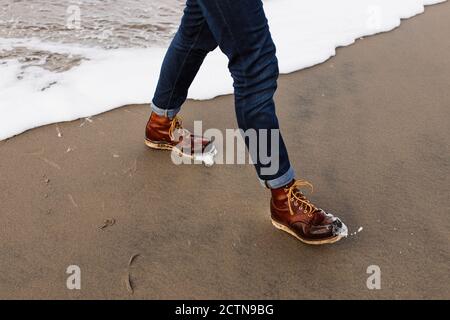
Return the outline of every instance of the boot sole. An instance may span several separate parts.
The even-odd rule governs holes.
[[[347,228],[344,224],[343,226],[343,232],[336,236],[332,238],[321,240],[315,240],[313,241],[304,239],[299,236],[289,228],[288,227],[284,225],[279,223],[272,219],[272,223],[274,227],[289,234],[297,239],[302,242],[309,245],[317,245],[332,244],[337,242],[343,238],[347,238]]]
[[[195,155],[183,153],[182,151],[176,148],[172,145],[164,143],[156,143],[149,140],[145,139],[145,144],[150,148],[158,150],[173,151],[177,152],[178,156],[186,157],[191,159],[205,162],[205,158],[202,153],[202,155]],[[214,145],[213,146],[212,145],[213,149],[205,153],[206,157],[210,156],[213,158],[219,153]]]
[[[170,151],[174,150],[179,154],[177,155],[187,157],[193,159],[194,159],[194,156],[192,155],[186,154],[181,151],[173,146],[169,144],[161,143],[156,143],[146,139],[144,142],[145,142],[146,146],[148,146],[150,148],[158,150],[163,150]]]

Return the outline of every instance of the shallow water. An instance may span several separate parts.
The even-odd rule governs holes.
[[[168,43],[177,29],[184,5],[184,0],[87,0],[83,1],[35,0],[0,0],[0,140],[10,137],[32,128],[61,121],[69,121],[98,114],[128,104],[147,103],[151,100],[159,75],[159,71]],[[402,19],[409,18],[424,11],[424,6],[444,1],[437,0],[263,0],[273,37],[277,47],[277,54],[281,73],[288,73],[321,63],[336,54],[336,48],[349,45],[361,37],[391,30],[399,26]],[[233,92],[233,82],[227,67],[228,61],[219,49],[207,56],[189,91],[189,98],[206,99]]]
[[[183,10],[184,0],[100,0],[78,1],[42,0],[0,0],[0,38],[28,38],[35,37],[45,41],[81,44],[87,46],[96,46],[104,48],[133,47],[147,48],[156,45],[163,45],[167,43],[175,32]]]
[[[0,38],[12,38],[17,39],[36,38],[43,42],[60,43],[106,49],[129,48],[144,48],[166,46],[177,29],[185,1],[181,0],[101,0],[79,1],[39,0],[0,0]],[[16,59],[26,68],[38,66],[53,72],[63,72],[75,67],[88,58],[81,56],[33,49],[26,46],[21,46],[8,49],[0,49],[0,61],[8,59]]]

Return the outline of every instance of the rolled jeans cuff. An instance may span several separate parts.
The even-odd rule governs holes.
[[[157,115],[167,117],[172,119],[173,118],[177,115],[181,108],[173,109],[162,109],[156,106],[154,102],[153,103],[152,101],[151,106],[152,111],[156,113]]]
[[[295,173],[291,166],[288,171],[286,173],[279,177],[275,179],[271,180],[264,180],[260,179],[261,184],[265,187],[272,189],[275,189],[283,187],[290,183],[295,177]]]

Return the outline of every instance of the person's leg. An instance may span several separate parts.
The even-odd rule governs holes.
[[[217,47],[217,43],[212,34],[206,22],[201,9],[198,4],[197,0],[187,0],[186,5],[180,26],[167,52],[162,65],[160,76],[152,103],[152,111],[161,116],[167,116],[171,118],[176,115],[185,101],[188,93],[189,88],[207,54]]]
[[[279,73],[275,46],[272,40],[261,0],[197,0],[201,7],[210,29],[221,49],[229,57],[229,68],[234,79],[235,97],[235,106],[239,128],[245,132],[252,128],[258,133],[262,130],[269,130],[267,142],[262,141],[268,151],[275,149],[278,154],[278,171],[266,173],[270,170],[263,170],[275,164],[264,164],[259,154],[254,160],[257,173],[261,181],[271,188],[276,188],[286,185],[294,179],[294,172],[290,164],[287,151],[281,135],[272,141],[270,131],[275,130],[278,134],[279,127],[273,97],[277,87],[277,80]],[[258,149],[262,145],[258,135]],[[249,141],[246,138],[247,146]]]
[[[275,53],[275,46],[272,40],[261,0],[197,0],[201,7],[210,29],[221,49],[229,57],[229,68],[234,79],[235,95],[235,104],[239,127],[245,131],[252,129],[257,131],[264,130],[274,131],[278,133],[279,127],[276,115],[273,97],[277,87],[278,65]],[[271,150],[274,146],[279,155],[278,168],[274,173],[266,173],[267,166],[258,152],[255,166],[260,179],[271,189],[272,197],[270,207],[271,215],[274,226],[294,236],[298,239],[309,244],[317,244],[334,243],[347,235],[347,228],[339,219],[315,206],[301,193],[300,188],[311,185],[307,182],[294,179],[294,173],[291,167],[285,145],[280,134],[279,138],[269,139],[258,138],[258,146],[265,144],[265,150]]]
[[[152,149],[169,150],[195,160],[204,158],[204,154],[213,156],[217,153],[211,140],[192,135],[188,130],[182,128],[181,119],[176,116],[186,99],[189,88],[207,54],[217,47],[217,43],[211,32],[199,6],[197,0],[187,0],[186,5],[180,26],[167,52],[163,62],[155,94],[151,104],[152,110],[145,132],[145,144]]]
[[[218,43],[221,49],[229,57],[229,68],[234,79],[236,110],[239,126],[244,132],[249,130],[279,132],[273,97],[277,87],[278,65],[275,53],[275,47],[271,37],[261,0],[188,0],[185,16],[179,31],[168,52],[164,63],[160,81],[154,101],[155,105],[146,130],[146,144],[151,148],[173,150],[178,141],[174,140],[173,129],[178,127],[178,117],[170,118],[175,115],[186,98],[187,91],[205,56]],[[347,228],[339,219],[314,206],[300,191],[301,187],[310,186],[306,181],[294,181],[294,173],[290,165],[286,148],[281,137],[272,139],[262,139],[257,134],[258,146],[268,150],[276,149],[273,153],[278,154],[277,169],[274,173],[267,173],[266,169],[274,164],[265,164],[258,152],[255,166],[260,179],[271,189],[272,197],[270,207],[272,222],[276,227],[289,233],[304,242],[311,244],[320,244],[336,242],[347,235]],[[189,134],[188,138],[181,141],[188,141],[188,148],[192,148],[195,139]],[[202,139],[202,149],[212,145],[210,141]]]

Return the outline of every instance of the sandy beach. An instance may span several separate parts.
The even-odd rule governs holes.
[[[338,49],[337,56],[318,66],[280,77],[276,103],[283,134],[298,176],[314,183],[315,191],[311,198],[322,207],[342,217],[354,234],[334,246],[308,247],[272,227],[268,210],[269,192],[260,186],[251,165],[177,166],[170,161],[170,154],[147,149],[143,142],[144,129],[149,113],[149,105],[130,105],[91,118],[37,128],[0,143],[0,298],[65,299],[342,299],[450,299],[450,217],[450,125],[449,120],[450,40],[450,6],[448,2],[426,8],[426,13],[405,21],[394,31],[359,40],[352,46]],[[207,101],[187,101],[181,114],[186,127],[191,128],[194,120],[203,120],[203,128],[237,128],[232,95]],[[381,290],[368,290],[366,268],[375,264],[381,268]],[[77,264],[81,269],[81,290],[68,290],[66,268]],[[132,294],[126,284],[128,276],[133,288]],[[105,220],[114,221],[112,225],[104,226]]]

